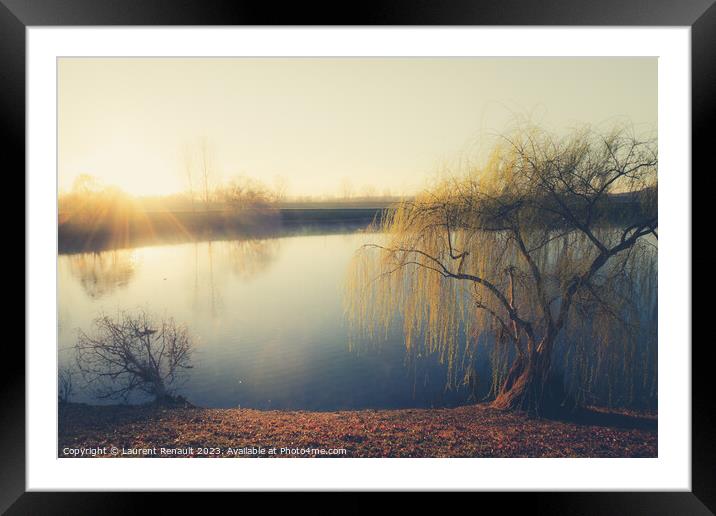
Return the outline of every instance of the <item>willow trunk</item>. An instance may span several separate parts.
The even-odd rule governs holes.
[[[543,416],[552,415],[561,409],[564,399],[563,387],[559,379],[555,379],[551,369],[551,357],[553,348],[554,338],[540,342],[539,346],[529,345],[526,353],[516,357],[493,403],[494,407],[504,410],[511,410],[524,411],[533,416]]]

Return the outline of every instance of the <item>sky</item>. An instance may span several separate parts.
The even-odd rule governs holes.
[[[326,196],[368,192],[412,195],[442,168],[477,151],[488,135],[502,132],[522,116],[558,134],[585,123],[604,128],[616,122],[631,122],[638,133],[657,130],[657,58],[192,58],[61,58],[58,65],[59,189],[68,190],[77,176],[86,173],[135,195],[163,195],[187,190],[187,164],[197,173],[199,147],[205,142],[215,183],[243,175],[273,186],[282,184],[289,196]]]

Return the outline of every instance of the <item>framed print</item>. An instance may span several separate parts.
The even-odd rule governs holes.
[[[587,2],[506,2],[498,8],[482,3],[369,5],[352,16],[317,10],[270,12],[249,3],[123,4],[72,1],[30,3],[3,1],[3,112],[10,152],[26,172],[26,350],[12,357],[4,385],[3,506],[12,514],[101,510],[109,495],[80,498],[82,491],[528,491],[539,508],[595,513],[642,509],[651,513],[710,513],[714,506],[711,402],[702,347],[691,338],[691,167],[705,166],[706,128],[713,124],[714,33],[716,10],[709,2],[595,5]],[[112,494],[116,510],[130,510],[133,498]]]

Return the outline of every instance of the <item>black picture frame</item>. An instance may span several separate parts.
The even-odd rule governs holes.
[[[457,0],[440,2],[427,0],[366,1],[348,4],[273,3],[269,1],[191,0],[0,0],[0,125],[6,150],[3,166],[6,178],[21,176],[9,172],[25,168],[25,30],[27,26],[138,25],[468,25],[691,26],[692,120],[692,168],[707,171],[707,157],[712,146],[709,128],[716,126],[716,4],[711,0],[498,0],[485,1]],[[709,340],[692,345],[692,492],[586,493],[534,493],[509,496],[543,512],[563,512],[583,514],[710,514],[716,511],[716,479],[714,407],[708,360]],[[86,514],[125,513],[145,506],[148,497],[161,496],[166,513],[173,504],[187,504],[182,494],[161,495],[102,493],[53,493],[25,492],[25,352],[9,340],[6,344],[0,395],[0,510],[12,514]]]

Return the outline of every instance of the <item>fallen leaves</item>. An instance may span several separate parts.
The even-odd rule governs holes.
[[[70,404],[61,406],[59,413],[59,449],[66,447],[114,446],[120,449],[134,447],[196,448],[211,447],[223,450],[218,456],[236,456],[225,453],[228,448],[343,448],[348,452],[342,457],[657,457],[656,429],[601,426],[558,421],[529,419],[520,414],[500,412],[485,405],[476,405],[445,409],[372,410],[331,412],[263,411],[248,409],[209,409],[193,408],[159,409],[149,406],[95,406]]]

